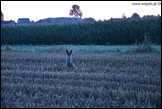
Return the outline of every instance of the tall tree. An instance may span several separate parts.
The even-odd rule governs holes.
[[[122,19],[123,17],[125,20],[126,16],[124,12],[122,15]]]
[[[1,22],[4,18],[4,16],[1,10]]]
[[[135,13],[132,13],[134,14],[130,17],[133,18],[140,18],[139,14]]]
[[[69,15],[72,16],[74,15],[76,17],[80,17],[81,18],[83,14],[82,13],[80,9],[80,6],[76,5],[73,5],[71,10],[70,11]]]

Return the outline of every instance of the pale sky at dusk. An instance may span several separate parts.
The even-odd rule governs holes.
[[[161,1],[1,1],[1,11],[3,12],[4,16],[4,20],[13,20],[17,22],[18,18],[29,18],[30,20],[37,21],[41,19],[52,17],[71,17],[69,14],[70,10],[72,9],[72,5],[76,4],[79,5],[81,10],[83,14],[82,18],[86,18],[91,17],[95,19],[96,20],[106,20],[112,18],[121,18],[123,13],[127,16],[125,17],[131,17],[132,14],[136,12],[137,13],[142,17],[145,15],[160,15],[161,17]],[[133,3],[138,3],[138,5],[133,5]]]

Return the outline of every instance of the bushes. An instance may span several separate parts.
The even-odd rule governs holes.
[[[23,44],[24,45],[30,45],[28,44],[36,45],[45,44],[43,45],[60,44],[82,44],[80,45],[88,44],[107,45],[105,44],[116,45],[124,45],[133,44],[136,42],[141,42],[143,41],[143,37],[146,32],[150,33],[151,39],[153,43],[161,44],[161,40],[160,42],[161,36],[161,16],[160,18],[150,19],[141,19],[131,20],[131,19],[115,21],[111,20],[102,22],[82,23],[76,24],[47,24],[49,25],[44,24],[40,25],[41,24],[29,25],[5,26],[1,25],[1,44],[19,45]]]
[[[146,33],[144,37],[144,40],[142,44],[138,44],[134,51],[139,52],[151,52],[153,50],[151,46],[151,43],[149,39],[149,34]]]

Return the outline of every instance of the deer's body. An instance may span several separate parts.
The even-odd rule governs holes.
[[[71,53],[72,55],[72,50],[70,50],[70,53],[67,49],[66,52],[67,56],[66,59],[66,63],[68,68],[71,68],[75,66],[72,62],[72,57]]]

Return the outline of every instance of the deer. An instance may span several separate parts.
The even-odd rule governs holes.
[[[67,56],[66,59],[66,64],[68,68],[72,68],[76,66],[72,63],[72,50],[68,51],[67,49],[66,51]]]

